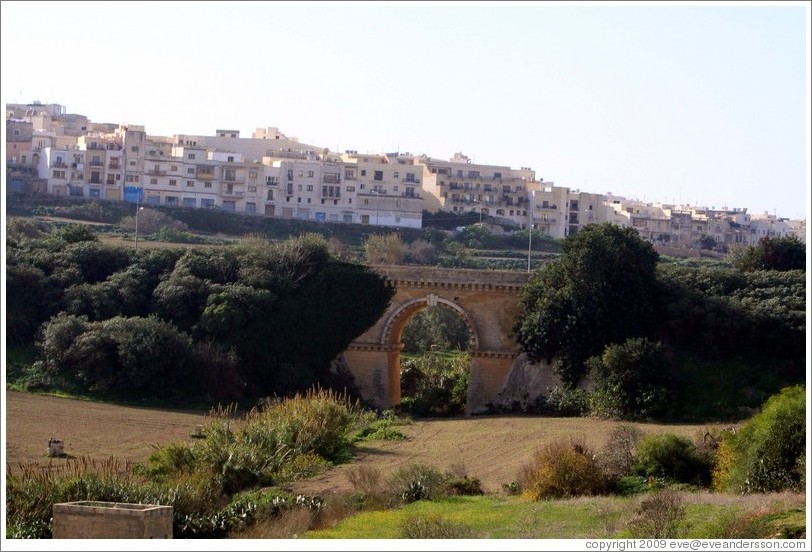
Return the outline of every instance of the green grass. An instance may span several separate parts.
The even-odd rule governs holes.
[[[468,527],[476,538],[494,539],[511,538],[550,539],[577,538],[628,538],[627,523],[634,518],[641,497],[601,497],[533,502],[518,497],[490,496],[451,497],[433,501],[419,501],[394,510],[364,512],[345,519],[330,528],[306,532],[304,538],[359,539],[402,539],[401,528],[405,520],[415,516],[433,516]],[[798,538],[805,530],[805,509],[794,503],[804,498],[786,498],[787,494],[746,497],[699,492],[682,494],[686,510],[686,516],[680,527],[685,538],[718,538],[721,530],[734,518],[746,512],[762,512],[765,516],[764,521],[772,536],[786,535],[782,538]]]

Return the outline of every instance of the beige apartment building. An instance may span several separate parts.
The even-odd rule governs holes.
[[[281,132],[277,127],[257,128],[250,138],[241,138],[238,129],[217,129],[213,136],[179,134],[165,137],[147,135],[143,126],[92,122],[82,115],[67,114],[61,104],[7,104],[7,175],[13,191],[39,190],[57,195],[143,202],[148,205],[194,208],[217,208],[242,214],[307,220],[421,228],[422,212],[477,213],[516,228],[531,227],[557,239],[571,235],[587,224],[607,222],[635,228],[643,238],[661,246],[694,247],[704,236],[712,236],[719,250],[755,244],[764,237],[794,235],[805,241],[806,222],[785,220],[774,215],[749,215],[745,209],[721,209],[651,203],[570,189],[536,179],[533,169],[474,163],[461,152],[446,160],[403,153],[363,154],[351,150],[340,154],[306,144]]]
[[[445,211],[460,214],[470,212],[482,213],[517,227],[526,228],[529,223],[529,201],[531,196],[530,192],[538,187],[534,171],[526,166],[518,170],[505,166],[473,164],[469,158],[461,153],[457,153],[447,161],[425,157],[420,158],[419,163],[424,166],[423,183],[423,190],[426,195],[425,206],[430,212]]]
[[[396,154],[359,154],[351,149],[340,156],[343,163],[345,179],[356,195],[355,210],[358,218],[355,222],[377,226],[386,226],[420,228],[422,224],[423,196],[421,190],[423,169],[410,155],[400,156]]]

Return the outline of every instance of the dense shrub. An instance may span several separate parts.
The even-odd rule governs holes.
[[[412,463],[400,468],[390,475],[387,481],[388,493],[392,502],[410,503],[419,500],[431,500],[446,496],[479,495],[483,493],[479,479],[468,476],[463,465],[456,465],[443,472],[424,464]]]
[[[88,323],[85,319],[61,313],[46,325],[40,345],[46,359],[47,372],[78,383],[80,390],[119,396],[161,397],[174,396],[188,384],[191,373],[192,343],[188,336],[179,332],[175,327],[154,317],[142,318],[115,317],[105,321]]]
[[[428,353],[418,356],[403,358],[401,362],[401,409],[417,416],[453,416],[465,414],[469,377],[470,357],[466,352],[451,356],[440,353]]]
[[[542,413],[558,416],[572,417],[573,416],[581,416],[589,413],[589,395],[587,391],[580,388],[563,385],[559,385],[548,389],[548,393],[539,407]]]
[[[583,446],[575,444],[552,443],[536,453],[531,463],[524,467],[519,478],[522,494],[533,500],[598,495],[607,492],[609,481],[593,454]]]
[[[661,478],[667,481],[700,485],[709,485],[712,465],[712,460],[705,452],[701,451],[688,439],[672,434],[650,435],[642,438],[638,444],[637,453],[637,460],[634,470],[637,474],[647,477]]]
[[[617,477],[629,476],[633,474],[635,465],[637,461],[637,448],[640,440],[643,436],[643,432],[635,426],[627,424],[620,424],[613,429],[609,436],[601,454],[601,465],[608,474]]]
[[[679,528],[686,515],[682,500],[678,493],[672,489],[667,488],[656,491],[650,496],[642,500],[637,512],[636,518],[630,523],[629,529],[632,537],[637,538],[673,539],[679,537]]]
[[[589,358],[587,365],[592,385],[590,405],[594,414],[602,417],[628,419],[660,419],[669,415],[672,408],[672,373],[668,364],[664,347],[660,344],[644,338],[632,338],[619,345],[610,345],[605,348],[602,356]]]
[[[146,466],[140,468],[144,474],[159,482],[168,483],[199,474],[216,484],[222,494],[228,495],[258,486],[268,486],[306,478],[317,474],[333,462],[346,458],[349,453],[349,435],[355,416],[355,406],[344,397],[328,390],[319,390],[273,402],[264,408],[252,410],[240,419],[235,419],[232,407],[212,412],[211,419],[204,429],[205,438],[190,444],[169,444],[152,454]]]
[[[401,531],[401,538],[410,539],[467,539],[474,538],[474,534],[472,530],[464,524],[452,521],[438,515],[410,515],[405,518],[402,524]]]
[[[719,460],[713,474],[714,487],[721,490],[740,492],[764,492],[801,488],[802,473],[798,466],[805,466],[806,420],[806,407],[805,390],[800,385],[784,389],[765,403],[761,412],[746,422],[738,433],[726,435],[719,448]]]
[[[794,236],[762,238],[756,246],[749,246],[739,253],[734,259],[737,269],[744,271],[769,270],[783,271],[792,270],[804,270],[806,266],[806,256],[805,243]]]

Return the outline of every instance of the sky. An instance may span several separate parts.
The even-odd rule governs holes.
[[[277,127],[285,134],[320,147],[374,153],[400,151],[446,159],[461,151],[476,163],[532,168],[546,181],[581,191],[613,194],[645,201],[734,208],[795,219],[807,218],[810,204],[810,2],[761,3],[437,2],[145,2],[2,2],[2,103],[55,102],[94,121],[145,125],[148,135],[213,134],[216,129],[237,129],[246,138],[258,127]]]

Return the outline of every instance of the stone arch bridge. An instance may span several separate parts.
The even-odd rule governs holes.
[[[401,335],[409,320],[420,311],[430,306],[440,305],[456,312],[468,327],[472,340],[470,377],[467,401],[468,413],[484,412],[488,403],[495,402],[521,352],[513,334],[513,327],[519,313],[519,294],[522,287],[529,279],[530,274],[521,272],[393,266],[376,266],[374,270],[385,277],[396,292],[386,312],[371,328],[354,340],[344,354],[344,358],[355,379],[363,397],[385,409],[400,403],[400,353],[403,347]]]

